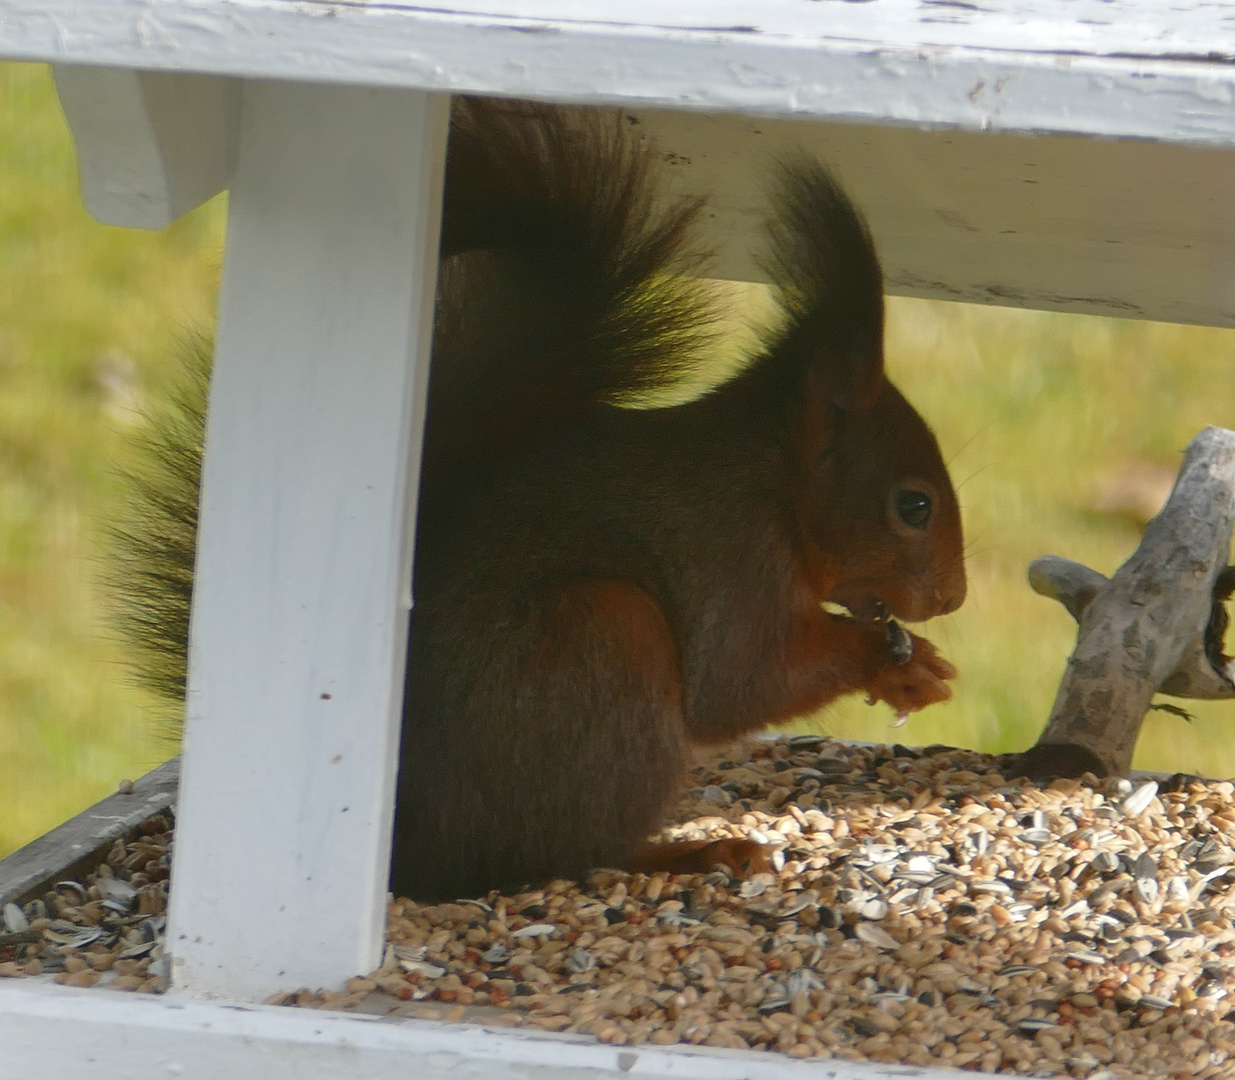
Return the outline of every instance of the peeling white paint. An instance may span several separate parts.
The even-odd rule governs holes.
[[[584,6],[572,0],[455,0],[431,10],[400,3],[368,4],[299,0],[0,0],[0,56],[76,63],[456,91],[592,102],[608,101],[775,115],[793,115],[1014,131],[1071,133],[1223,144],[1235,143],[1235,9],[1194,0],[1165,9],[1155,0],[1000,0],[978,10],[942,8],[916,0],[873,0],[860,4],[786,0],[599,0]],[[975,86],[996,87],[1004,82],[998,113],[969,98]]]

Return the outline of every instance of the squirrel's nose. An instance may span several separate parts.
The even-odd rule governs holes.
[[[945,595],[941,590],[936,593],[939,603],[939,614],[945,615],[953,612],[960,608],[966,596],[966,584],[963,579]]]

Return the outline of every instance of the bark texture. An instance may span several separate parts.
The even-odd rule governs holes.
[[[1060,686],[1047,726],[1035,746],[1017,761],[1017,771],[1033,776],[1127,773],[1142,720],[1156,692],[1195,698],[1235,698],[1235,664],[1221,651],[1227,616],[1222,603],[1235,581],[1227,561],[1235,515],[1235,432],[1210,426],[1192,440],[1168,503],[1147,527],[1139,548],[1111,579],[1069,560],[1049,556],[1032,563],[1028,576],[1035,591],[1060,601],[1079,622],[1077,643]]]

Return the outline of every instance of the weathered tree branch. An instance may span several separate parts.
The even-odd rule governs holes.
[[[1228,618],[1222,602],[1235,587],[1235,571],[1226,566],[1235,516],[1235,432],[1210,426],[1192,440],[1168,503],[1146,528],[1140,547],[1111,579],[1071,561],[1052,556],[1034,561],[1029,570],[1030,583],[1037,592],[1060,601],[1079,622],[1077,643],[1060,686],[1048,724],[1034,747],[1016,761],[1015,770],[1031,776],[1127,773],[1141,724],[1156,692],[1195,698],[1235,698],[1235,662],[1222,653],[1222,639]]]

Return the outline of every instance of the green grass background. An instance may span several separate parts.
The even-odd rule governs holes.
[[[179,326],[209,324],[221,257],[223,209],[216,203],[155,234],[101,226],[87,215],[80,202],[72,146],[45,66],[3,63],[0,67],[0,854],[25,842],[160,762],[170,751],[155,722],[154,703],[129,685],[118,648],[107,633],[100,579],[104,552],[99,522],[115,509],[119,491],[114,477],[139,407],[165,384]]]
[[[219,199],[157,235],[100,226],[80,207],[72,147],[45,67],[0,63],[0,855],[25,842],[162,760],[170,752],[156,704],[128,682],[122,650],[109,635],[100,583],[106,556],[99,523],[120,513],[122,491],[115,477],[143,408],[158,400],[174,371],[177,336],[185,327],[209,327],[221,258],[224,206]],[[846,738],[951,743],[1000,751],[1028,746],[1044,723],[1075,632],[1068,616],[1024,585],[1025,564],[1045,551],[1068,555],[1109,573],[1137,546],[1139,526],[1092,509],[1094,487],[1110,472],[1138,463],[1175,467],[1188,440],[1207,423],[1235,427],[1235,332],[906,300],[891,303],[888,353],[891,373],[939,433],[965,510],[971,592],[964,608],[927,631],[962,670],[955,701],[916,716],[893,732],[888,711],[850,700],[804,723]],[[1194,724],[1158,712],[1148,715],[1137,754],[1137,766],[1235,774],[1235,704],[1196,704]]]

